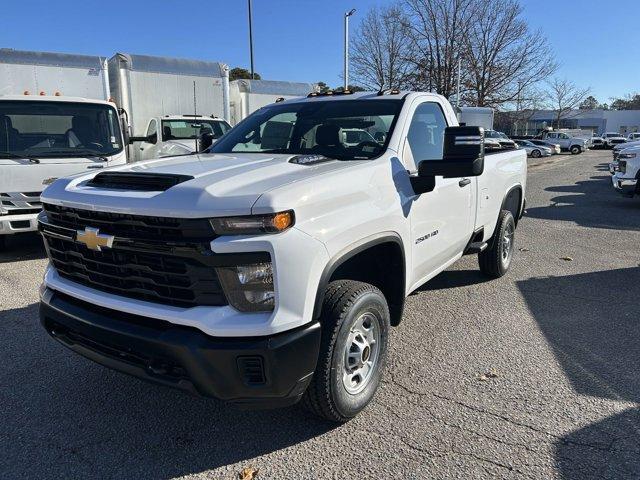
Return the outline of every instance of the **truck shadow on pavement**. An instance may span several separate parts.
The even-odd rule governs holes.
[[[555,277],[535,278],[516,282],[539,326],[575,391],[581,395],[621,401],[640,403],[640,310],[637,303],[640,280],[640,268],[635,267]],[[592,478],[595,471],[607,478],[625,478],[628,474],[637,479],[640,471],[640,410],[632,409],[573,432],[558,440],[555,445],[556,461],[564,479]],[[611,299],[616,299],[616,309],[611,308]]]
[[[415,290],[411,295],[414,295],[420,292],[441,290],[452,289],[480,284],[491,281],[492,279],[484,275],[478,270],[445,270],[432,279]]]
[[[23,234],[11,235],[7,238],[5,247],[0,250],[0,264],[29,260],[43,259],[46,258],[46,252],[40,234],[34,233],[27,233]]]
[[[594,176],[587,180],[577,182],[573,185],[565,185],[545,188],[549,192],[558,192],[562,194],[551,198],[551,204],[539,207],[527,207],[526,217],[548,220],[574,222],[579,225],[590,228],[596,228],[640,231],[640,198],[625,198],[615,192],[611,184],[610,175],[604,176]]]
[[[3,412],[0,428],[0,450],[3,466],[2,478],[173,478],[234,464],[294,445],[329,431],[335,426],[319,420],[298,407],[278,410],[243,411],[214,400],[199,398],[177,391],[157,386],[104,368],[72,353],[49,337],[39,324],[37,303],[27,307],[3,311],[0,320],[1,349],[3,353],[3,370],[0,374],[0,400]],[[227,477],[236,478],[235,468]]]

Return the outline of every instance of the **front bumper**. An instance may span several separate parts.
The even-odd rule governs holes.
[[[638,190],[638,179],[621,179],[614,175],[612,178],[612,182],[615,189],[620,193],[627,196],[632,196],[640,193]]]
[[[27,213],[29,214],[11,215],[6,215],[0,216],[0,235],[6,235],[25,232],[37,231],[37,213]]]
[[[320,341],[320,326],[317,322],[289,331],[266,337],[229,338],[211,337],[194,328],[177,325],[164,321],[117,311],[89,303],[44,287],[41,297],[40,310],[41,323],[52,337],[75,352],[109,368],[140,378],[200,395],[255,407],[276,407],[290,405],[298,401],[308,386],[316,366]]]

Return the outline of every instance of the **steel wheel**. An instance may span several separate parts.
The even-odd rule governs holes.
[[[504,231],[504,234],[502,238],[502,261],[504,265],[508,265],[510,263],[513,252],[514,242],[514,235],[515,231],[513,223],[508,223]]]
[[[371,379],[372,375],[377,366],[379,356],[380,344],[380,324],[377,316],[370,312],[366,312],[357,318],[351,328],[344,354],[344,367],[342,379],[345,388],[347,392],[353,395],[357,394],[365,388]]]

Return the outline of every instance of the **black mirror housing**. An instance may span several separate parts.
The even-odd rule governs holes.
[[[205,150],[210,147],[213,143],[215,139],[214,133],[210,132],[206,132],[201,134],[198,138],[198,152],[201,152]]]
[[[442,176],[446,178],[452,178],[482,175],[484,168],[484,129],[480,127],[466,126],[446,127],[444,137],[444,147],[442,160],[420,162],[418,169],[419,176]]]

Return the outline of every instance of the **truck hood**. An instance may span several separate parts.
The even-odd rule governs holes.
[[[33,163],[26,159],[0,158],[0,193],[25,192],[41,192],[45,187],[59,178],[65,177],[73,174],[90,172],[94,175],[109,165],[125,163],[125,151],[109,158],[109,162],[104,162],[96,157],[50,158],[40,158],[40,163]]]
[[[631,141],[633,142],[628,142],[620,144],[614,147],[614,150],[617,151],[640,146],[640,141]]]
[[[59,180],[46,189],[42,196],[43,201],[78,208],[144,215],[189,218],[200,218],[209,216],[242,215],[250,214],[253,205],[263,193],[288,184],[342,169],[346,169],[363,161],[339,161],[330,159],[307,165],[289,162],[295,155],[280,155],[252,153],[240,154],[205,154],[170,157],[111,168],[104,171],[137,172],[186,175],[194,178],[178,184],[164,191],[142,191],[91,187],[86,183],[99,172]]]

